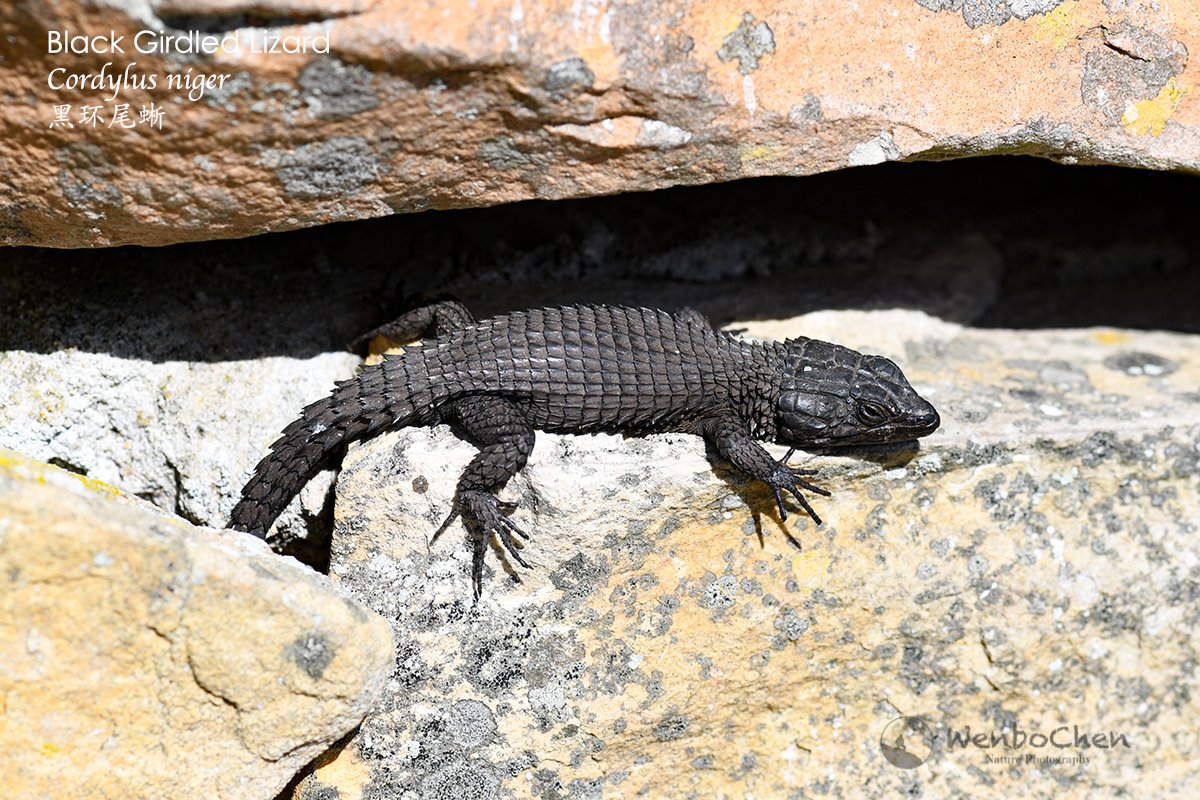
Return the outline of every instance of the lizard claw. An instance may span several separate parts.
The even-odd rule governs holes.
[[[460,515],[473,538],[472,579],[475,601],[481,596],[483,568],[487,542],[494,535],[512,558],[523,567],[531,568],[520,553],[521,546],[514,535],[529,540],[530,536],[500,511],[512,511],[518,506],[514,503],[500,501],[489,492],[478,490],[465,490],[458,493],[449,515],[431,537],[431,545]]]
[[[788,451],[777,463],[780,467],[788,468],[787,463],[796,451],[797,447],[791,447]],[[795,469],[789,468],[794,475],[810,476],[818,474],[818,471],[814,469]]]
[[[804,479],[804,476],[816,475],[816,470],[806,469],[797,469],[787,466],[785,462],[792,455],[792,450],[780,461],[779,465],[767,480],[777,503],[781,521],[786,521],[788,516],[785,506],[783,492],[786,491],[792,495],[803,509],[817,525],[822,524],[822,520],[799,490],[803,489],[824,496],[831,496],[831,492],[815,485]]]

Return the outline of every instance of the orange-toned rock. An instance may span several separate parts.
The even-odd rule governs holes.
[[[326,579],[289,560],[276,557],[251,537],[199,528],[124,497],[107,484],[33,461],[0,447],[0,760],[5,766],[3,797],[45,800],[110,800],[114,798],[169,798],[179,800],[270,800],[307,763],[360,722],[384,689],[394,660],[389,624],[332,587]]]
[[[6,73],[0,79],[6,117],[0,164],[10,186],[0,204],[0,241],[73,247],[161,243],[232,236],[424,209],[485,205],[533,197],[563,198],[768,175],[810,173],[889,160],[943,158],[994,152],[1030,152],[1072,162],[1103,162],[1167,169],[1200,169],[1200,105],[1193,54],[1200,51],[1200,9],[1193,3],[1160,4],[1130,0],[864,0],[851,6],[802,0],[729,3],[479,0],[467,5],[458,0],[162,0],[6,4],[0,15]],[[74,45],[85,54],[52,52]]]

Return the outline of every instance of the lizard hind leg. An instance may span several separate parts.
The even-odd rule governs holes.
[[[502,397],[479,395],[455,400],[444,409],[443,416],[447,421],[456,422],[463,432],[480,446],[480,450],[460,475],[450,514],[433,535],[432,544],[460,515],[474,542],[472,577],[475,600],[481,595],[483,566],[487,542],[494,537],[514,561],[524,567],[530,567],[520,553],[521,546],[516,537],[529,539],[528,534],[502,512],[515,509],[515,504],[500,502],[495,494],[514,475],[524,467],[534,446],[535,432],[519,408]]]
[[[399,344],[409,343],[425,338],[433,338],[467,327],[477,321],[462,302],[448,295],[441,295],[433,298],[418,296],[410,298],[412,307],[397,318],[376,328],[361,336],[352,343],[352,349],[359,349],[377,336]]]

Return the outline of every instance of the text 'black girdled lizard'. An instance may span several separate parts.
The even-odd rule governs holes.
[[[400,343],[433,334],[437,338],[361,370],[327,397],[310,405],[283,432],[243,489],[229,526],[264,538],[273,522],[309,479],[341,457],[347,443],[400,427],[456,423],[481,449],[460,475],[452,508],[434,540],[460,515],[473,535],[473,585],[476,598],[481,593],[483,560],[488,541],[495,536],[517,563],[526,566],[515,537],[529,538],[504,512],[514,509],[494,495],[529,460],[537,430],[566,434],[680,432],[701,435],[736,469],[767,484],[774,493],[781,519],[788,517],[782,493],[789,492],[818,525],[821,521],[800,490],[829,495],[805,479],[816,471],[796,469],[774,459],[756,439],[796,447],[903,442],[933,433],[941,422],[934,407],[917,394],[893,361],[818,340],[799,338],[780,343],[748,341],[712,328],[699,312],[584,305],[523,311],[478,321],[456,300],[442,300],[413,310],[374,333]]]

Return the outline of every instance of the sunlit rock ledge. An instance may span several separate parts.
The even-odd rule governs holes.
[[[1195,336],[1118,330],[979,331],[910,312],[823,312],[794,320],[748,324],[749,334],[779,337],[801,331],[893,357],[942,414],[944,427],[918,447],[805,457],[834,497],[814,499],[825,525],[790,516],[786,536],[764,490],[708,463],[701,440],[676,434],[637,439],[540,435],[529,466],[501,495],[520,504],[513,518],[534,536],[522,554],[534,567],[526,571],[490,551],[484,599],[472,608],[469,578],[470,548],[456,525],[431,546],[427,540],[447,512],[458,472],[475,451],[443,429],[398,431],[351,450],[337,484],[332,577],[394,624],[399,656],[384,699],[354,738],[298,785],[297,800],[339,797],[694,797],[996,793],[1006,787],[1030,797],[1082,797],[1122,790],[1169,797],[1195,780],[1196,655],[1192,627],[1200,611],[1196,526],[1200,516],[1200,369]],[[885,761],[879,742],[890,721],[919,716],[933,733],[933,753],[914,771]],[[1116,747],[1030,745],[1061,727],[1129,741]],[[1021,748],[953,744],[966,728],[986,739],[1027,733]]]

